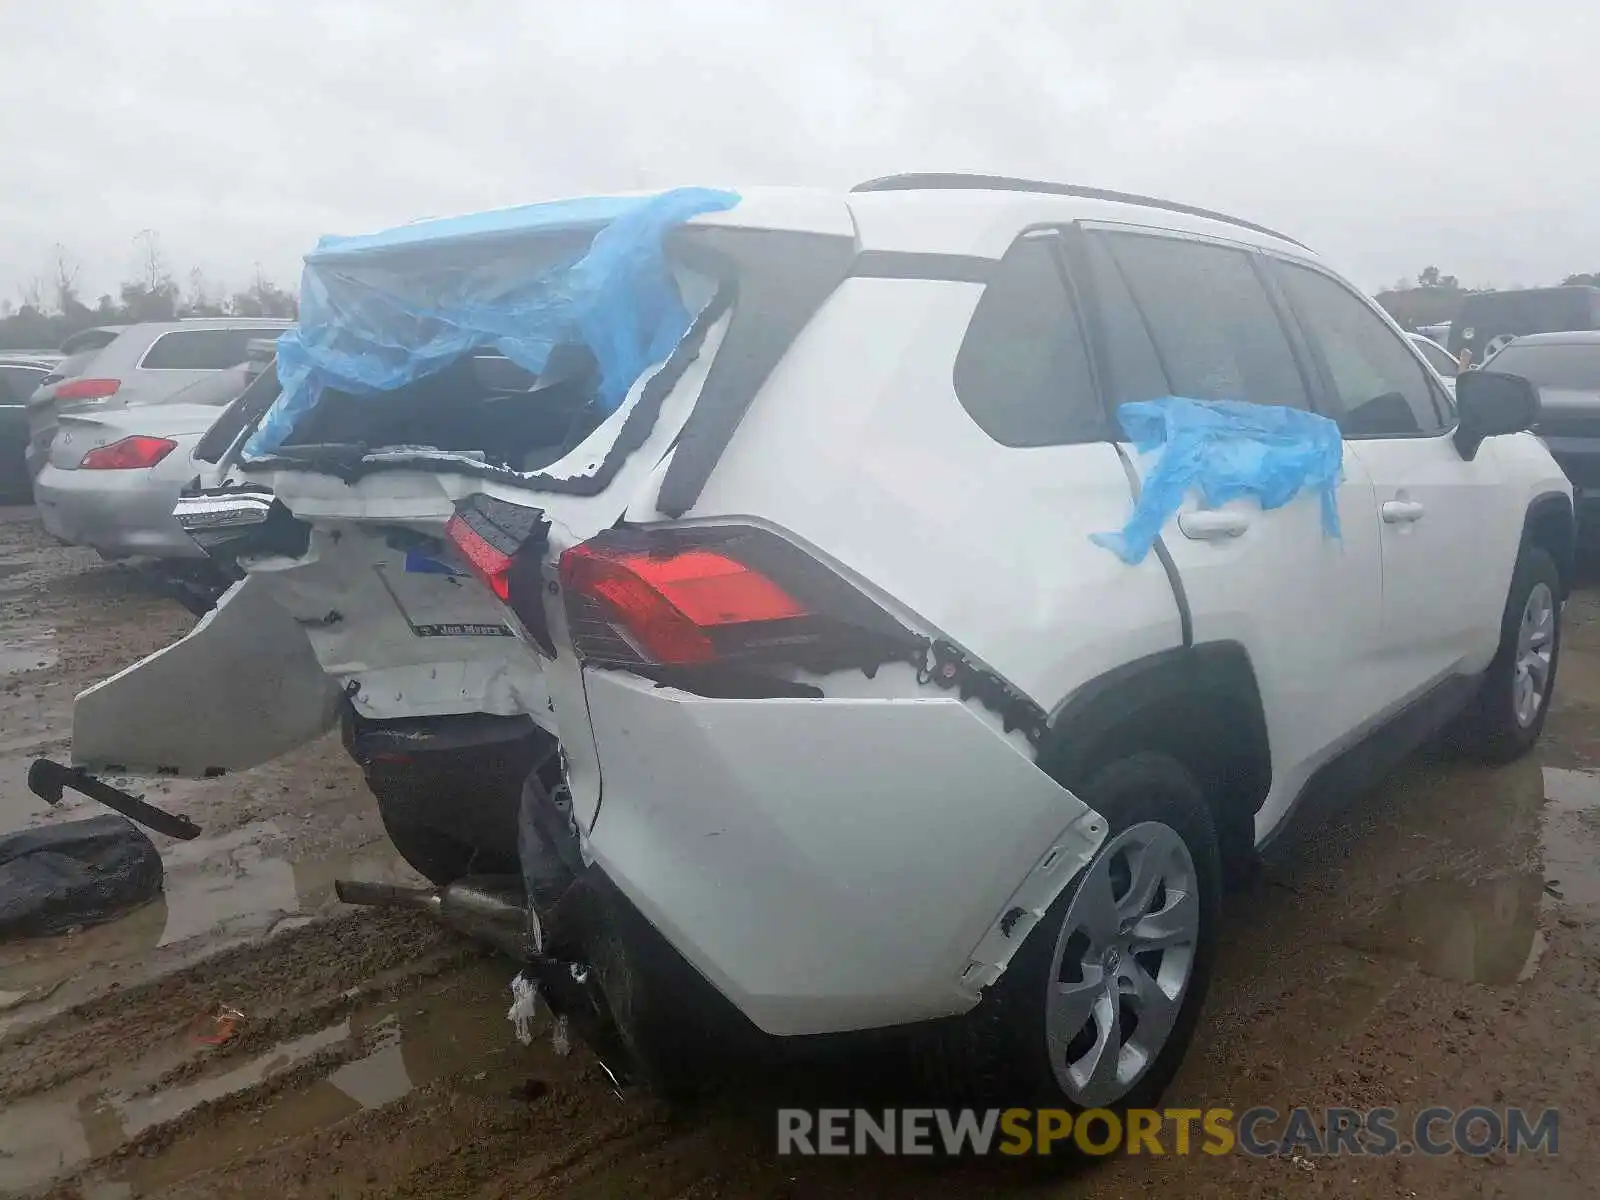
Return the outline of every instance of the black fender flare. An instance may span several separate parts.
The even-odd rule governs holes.
[[[1518,553],[1531,544],[1537,544],[1547,549],[1555,560],[1561,582],[1561,600],[1568,599],[1572,589],[1577,537],[1576,518],[1572,498],[1564,492],[1543,492],[1531,500],[1526,509]]]
[[[1039,751],[1039,765],[1066,788],[1073,789],[1109,760],[1144,748],[1170,752],[1198,775],[1221,826],[1231,827],[1244,837],[1272,786],[1272,764],[1266,717],[1255,672],[1244,646],[1231,640],[1170,648],[1126,663],[1080,686],[1052,711]]]

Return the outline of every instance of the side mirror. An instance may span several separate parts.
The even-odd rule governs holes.
[[[1539,391],[1530,381],[1520,376],[1486,370],[1470,370],[1457,376],[1455,387],[1458,424],[1454,437],[1455,445],[1464,460],[1472,461],[1485,438],[1528,430],[1536,424],[1540,408]]]

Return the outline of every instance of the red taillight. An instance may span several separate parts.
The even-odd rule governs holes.
[[[104,398],[116,394],[120,388],[120,381],[116,379],[98,378],[79,378],[62,382],[56,386],[53,395],[55,400],[87,400]]]
[[[152,467],[161,461],[177,446],[176,442],[168,439],[136,435],[90,451],[85,455],[80,464],[80,469],[138,469]]]
[[[493,591],[503,603],[509,600],[509,583],[512,556],[495,548],[459,513],[451,517],[446,526],[446,535],[474,571]]]
[[[654,662],[665,665],[707,663],[719,657],[712,632],[731,626],[809,616],[809,610],[768,577],[723,553],[707,549],[684,549],[668,554],[612,550],[583,545],[564,552],[559,566],[562,582],[567,591],[599,601],[612,624]]]

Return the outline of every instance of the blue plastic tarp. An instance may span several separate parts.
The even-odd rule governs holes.
[[[585,343],[600,366],[599,403],[606,411],[616,408],[645,369],[667,357],[692,322],[662,249],[666,231],[697,215],[732,208],[740,198],[733,192],[688,187],[643,197],[600,197],[543,203],[455,218],[425,221],[370,235],[323,238],[304,261],[298,323],[278,339],[276,367],[282,391],[244,447],[245,458],[263,458],[282,444],[328,388],[362,396],[392,391],[440,370],[473,350],[494,349],[530,372],[540,373],[555,345]]]
[[[1319,494],[1324,536],[1340,536],[1336,493],[1342,474],[1342,435],[1334,420],[1299,409],[1242,402],[1199,400],[1175,396],[1120,405],[1118,415],[1122,428],[1141,454],[1161,449],[1160,457],[1146,476],[1131,518],[1120,532],[1091,534],[1091,540],[1134,565],[1144,559],[1168,519],[1177,512],[1190,488],[1197,489],[1202,504],[1211,509],[1239,497],[1254,497],[1266,511],[1286,505],[1304,490]]]

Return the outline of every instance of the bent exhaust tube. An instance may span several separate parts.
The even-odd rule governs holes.
[[[343,903],[419,910],[466,935],[489,944],[519,962],[531,974],[552,1011],[570,1018],[579,1035],[585,1039],[615,1090],[633,1081],[633,1056],[616,1023],[597,975],[587,964],[552,958],[543,953],[543,925],[535,908],[525,905],[520,880],[515,877],[472,877],[435,889],[336,879],[335,893]],[[558,927],[559,904],[546,915]]]
[[[519,882],[513,877],[472,877],[435,889],[336,879],[334,892],[342,903],[368,906],[417,909],[472,937],[486,941],[518,961],[527,962],[536,950],[529,928],[529,914],[523,904]]]

